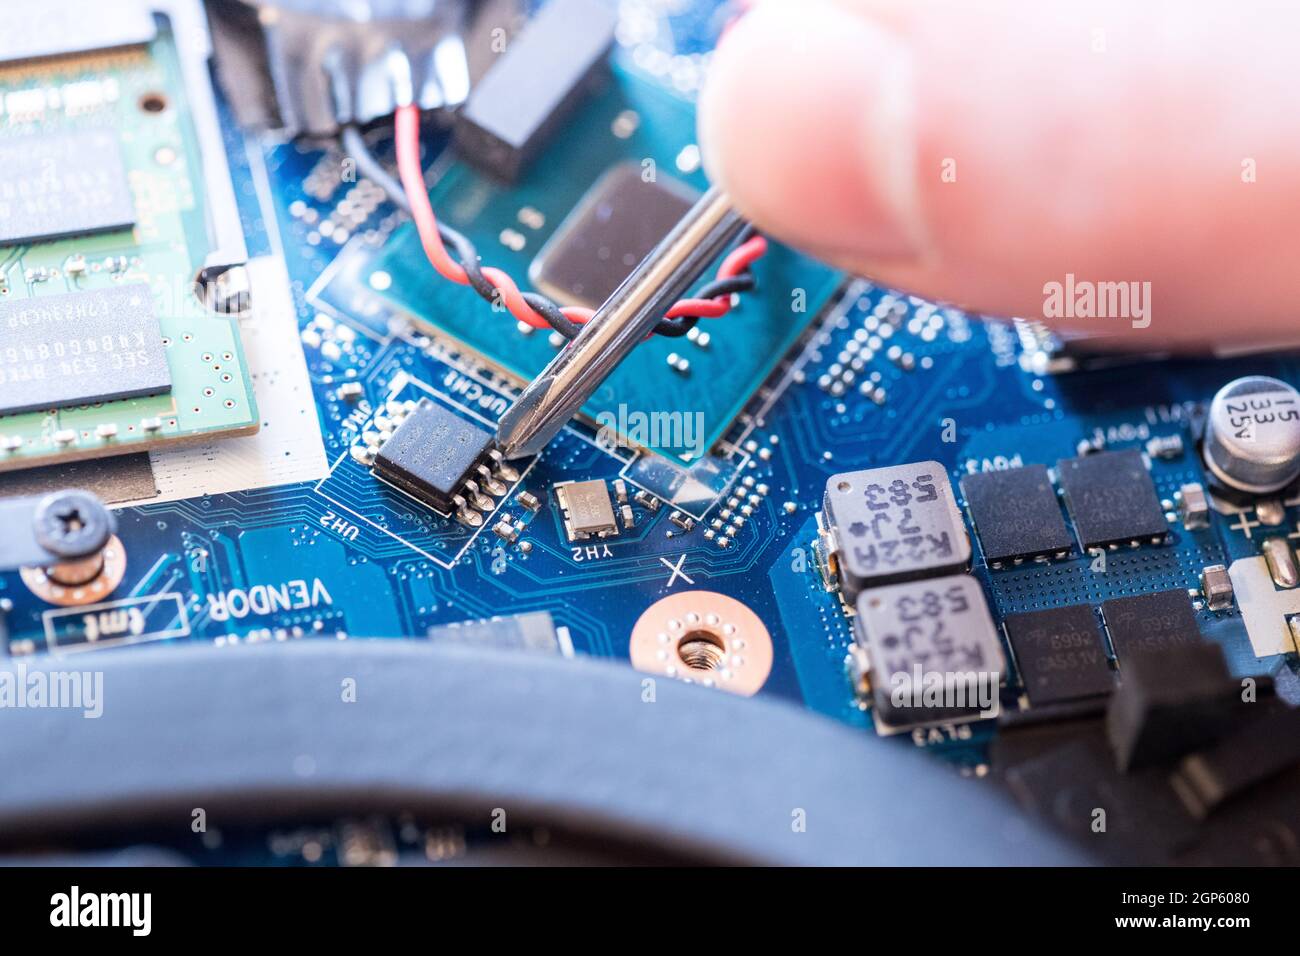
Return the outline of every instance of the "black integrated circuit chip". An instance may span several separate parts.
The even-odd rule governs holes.
[[[1162,540],[1168,535],[1168,525],[1159,498],[1139,450],[1129,449],[1099,453],[1058,461],[1057,466],[1058,475],[1080,544],[1085,550],[1119,543]]]
[[[110,130],[94,128],[63,132],[39,132],[0,140],[0,246],[129,228],[136,222],[133,198],[123,164],[118,136]]]
[[[1016,469],[970,474],[961,479],[961,488],[987,563],[993,566],[1007,560],[1062,554],[1071,550],[1072,540],[1061,513],[1060,507],[1046,467],[1042,465],[1030,465]]]
[[[455,499],[484,462],[493,444],[493,435],[428,399],[422,399],[378,450],[374,463],[375,471],[382,477],[403,490],[443,511],[455,510]]]
[[[1085,604],[1006,616],[1003,623],[1014,653],[1022,682],[1031,705],[1040,706],[1109,694],[1113,688],[1113,678],[1105,651],[1101,629],[1093,609]]]
[[[644,181],[639,165],[628,163],[616,166],[601,177],[543,247],[530,267],[530,279],[539,289],[561,302],[596,308],[604,303],[628,274],[680,220],[696,198],[693,189],[660,173],[653,181]]]
[[[0,415],[122,399],[169,391],[172,382],[151,290],[143,282],[126,285],[18,299],[8,299],[0,303]]]
[[[1102,603],[1102,613],[1116,657],[1122,670],[1126,656],[1139,653],[1152,654],[1173,652],[1183,647],[1200,644],[1202,640],[1188,591],[1178,588],[1108,600]]]

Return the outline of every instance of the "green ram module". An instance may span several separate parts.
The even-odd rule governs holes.
[[[199,277],[216,250],[204,159],[173,36],[161,24],[152,42],[104,52],[23,61],[0,66],[0,296],[0,471],[58,461],[131,452],[163,445],[256,431],[259,422],[236,317],[209,309],[201,300]]]

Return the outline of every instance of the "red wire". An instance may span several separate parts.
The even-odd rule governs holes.
[[[395,143],[400,181],[411,206],[413,220],[426,255],[436,271],[445,278],[461,285],[469,285],[469,279],[464,269],[447,251],[438,230],[436,217],[425,186],[420,155],[419,125],[420,115],[418,107],[412,104],[397,108],[395,120]],[[534,328],[550,328],[545,318],[527,304],[513,279],[505,272],[494,267],[482,266],[481,271],[485,279],[497,290],[502,304],[514,318]],[[719,279],[734,278],[766,252],[767,244],[764,237],[755,235],[736,248],[724,259],[717,273]],[[665,313],[670,319],[688,316],[715,318],[725,315],[731,308],[731,296],[721,296],[710,299],[681,299]],[[561,312],[572,321],[583,324],[595,313],[593,309],[572,306],[561,308]]]

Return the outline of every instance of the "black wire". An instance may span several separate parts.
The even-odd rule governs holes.
[[[409,215],[412,210],[408,199],[398,180],[386,170],[368,146],[360,129],[355,124],[343,127],[341,135],[341,144],[346,155],[353,160],[362,175],[381,187],[391,202]]]
[[[360,174],[380,186],[392,203],[409,215],[412,211],[410,203],[399,181],[386,170],[370,149],[358,127],[349,125],[343,128],[340,141],[344,151],[355,163]],[[499,301],[499,291],[483,276],[479,256],[471,239],[438,220],[437,226],[439,235],[465,273],[469,284],[479,296],[495,306]],[[567,317],[555,302],[537,292],[521,292],[523,300],[545,320],[548,325],[567,340],[572,340],[580,331],[583,325]],[[712,280],[695,293],[694,298],[709,299],[738,294],[752,290],[757,283],[749,267],[734,277]],[[700,316],[684,316],[673,319],[663,318],[654,327],[654,333],[670,338],[684,336],[699,323]],[[739,246],[757,233],[752,225],[747,225],[732,246]]]

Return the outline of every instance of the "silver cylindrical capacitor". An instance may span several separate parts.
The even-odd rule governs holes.
[[[1284,487],[1300,474],[1300,392],[1285,382],[1265,376],[1249,376],[1232,381],[1217,393],[1210,406],[1204,441],[1204,461],[1211,473],[1224,484],[1249,493],[1266,494]]]

